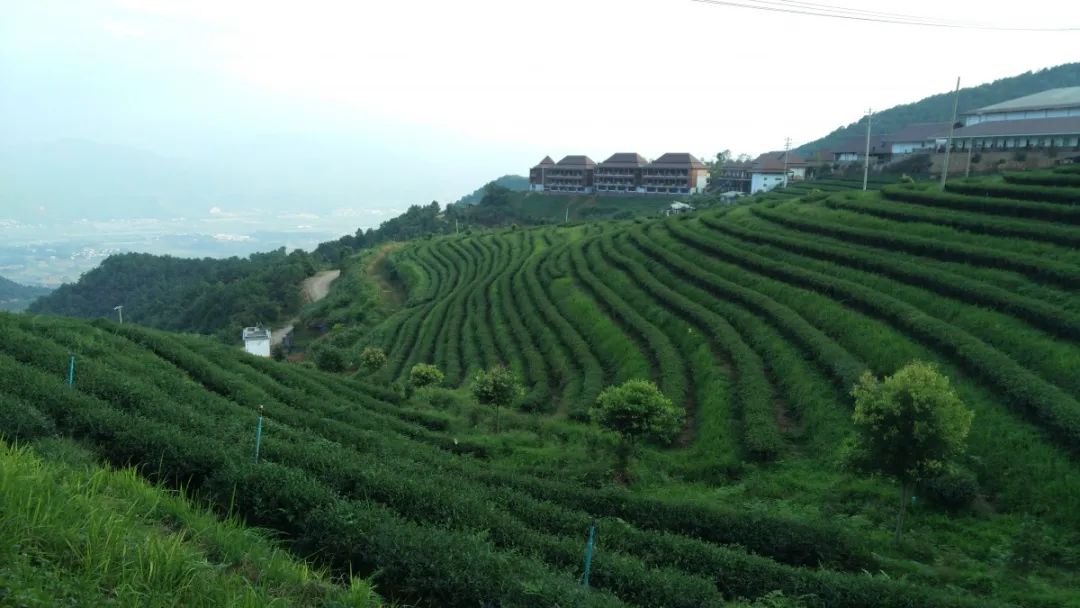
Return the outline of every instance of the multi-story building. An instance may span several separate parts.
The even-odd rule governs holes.
[[[642,184],[642,170],[649,162],[638,153],[616,153],[604,161],[598,164],[594,173],[594,184],[596,193],[627,193],[638,192]]]
[[[545,156],[538,164],[530,169],[529,182],[531,191],[544,191],[547,171],[555,167],[555,163],[550,156]]]
[[[570,155],[565,157],[549,169],[545,169],[544,190],[563,193],[591,193],[593,189],[593,182],[596,163],[586,155]]]
[[[713,191],[725,192],[736,192],[749,194],[751,190],[751,178],[752,161],[730,161],[721,165],[711,184]]]
[[[708,180],[708,169],[706,165],[689,153],[666,153],[643,168],[641,186],[647,194],[690,194],[704,191]]]

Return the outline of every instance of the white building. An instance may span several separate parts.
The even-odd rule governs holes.
[[[965,112],[962,116],[963,126],[955,130],[953,138],[953,148],[995,151],[1020,148],[1058,148],[1080,150],[1080,86],[1053,89]],[[938,143],[944,145],[943,137]]]
[[[986,122],[1073,117],[1080,117],[1080,87],[1064,87],[1049,90],[972,110],[963,114],[963,125],[967,127]]]
[[[245,351],[258,356],[267,357],[271,357],[271,330],[259,327],[248,327],[243,329],[242,334]]]
[[[751,176],[750,193],[764,192],[785,184],[789,181],[805,180],[807,163],[803,158],[785,151],[775,151],[762,154],[754,160],[750,170]],[[785,163],[785,155],[787,155],[787,160]]]

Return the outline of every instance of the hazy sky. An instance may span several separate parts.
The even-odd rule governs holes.
[[[7,0],[0,19],[0,127],[6,144],[20,146],[70,137],[132,147],[261,179],[273,190],[285,166],[298,168],[290,187],[302,191],[315,181],[348,190],[349,205],[382,207],[437,200],[449,202],[501,173],[523,173],[542,156],[584,153],[599,161],[615,151],[637,151],[652,158],[668,150],[707,155],[724,148],[751,154],[782,147],[786,135],[797,145],[858,119],[867,107],[885,108],[951,89],[958,74],[967,86],[1080,59],[1080,32],[1034,33],[915,27],[820,18],[679,0],[380,0],[282,2],[211,0]],[[1072,2],[1040,0],[1007,3],[909,0],[903,3],[817,0],[822,3],[990,25],[1057,27],[1080,25],[1080,13]],[[322,204],[316,192],[306,203],[315,208]]]

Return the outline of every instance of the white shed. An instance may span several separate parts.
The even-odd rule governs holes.
[[[248,327],[243,329],[242,335],[245,351],[255,355],[269,358],[271,355],[271,330],[259,327]]]

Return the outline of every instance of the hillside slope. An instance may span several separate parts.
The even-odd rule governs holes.
[[[73,284],[66,284],[29,306],[29,312],[57,314],[81,318],[117,317],[114,307],[122,304],[125,321],[169,330],[217,335],[231,342],[237,342],[242,327],[281,321],[296,313],[303,302],[300,290],[301,281],[316,272],[312,257],[300,250],[287,253],[281,248],[275,251],[253,254],[247,258],[211,259],[192,259],[133,253],[112,255]]]
[[[178,497],[144,482],[131,469],[119,471],[96,467],[78,445],[59,439],[43,439],[32,450],[25,446],[27,426],[22,427],[24,446],[16,448],[0,439],[0,537],[6,540],[0,547],[0,604],[27,608],[59,606],[176,606],[195,607],[330,606],[373,607],[381,605],[371,588],[361,580],[354,580],[350,589],[341,588],[293,558],[264,537],[231,521],[221,522]]]
[[[1002,79],[974,87],[967,87],[960,90],[959,111],[962,112],[1032,94],[1048,89],[1061,87],[1080,86],[1080,63],[1071,63]],[[874,113],[873,128],[876,133],[890,133],[910,124],[928,122],[948,122],[952,113],[954,92],[948,91],[911,103],[898,106]],[[866,132],[866,116],[858,121],[837,129],[826,136],[800,146],[796,151],[804,154],[823,149],[829,149],[837,144],[855,137],[864,137]]]
[[[0,276],[0,310],[17,311],[23,310],[38,298],[48,294],[52,291],[48,288],[22,285]]]
[[[37,410],[3,417],[3,428],[41,417],[117,464],[136,463],[149,478],[185,488],[210,504],[281,533],[301,555],[315,555],[333,571],[373,577],[380,592],[393,601],[428,605],[726,606],[746,600],[774,606],[1080,606],[1080,466],[1080,382],[1074,372],[1080,362],[1080,221],[1075,172],[1058,171],[956,181],[943,193],[921,184],[885,185],[880,192],[822,192],[669,218],[497,230],[417,240],[380,252],[405,299],[383,297],[363,253],[317,308],[335,323],[327,339],[353,356],[364,345],[382,346],[389,361],[370,377],[349,377],[251,357],[205,338],[172,335],[135,325],[0,314],[0,391]],[[920,485],[902,544],[891,542],[897,492],[894,483],[838,467],[843,441],[851,433],[851,386],[862,373],[889,374],[915,358],[936,364],[975,415],[967,453],[950,472]],[[653,379],[690,420],[674,447],[644,446],[625,487],[611,476],[610,436],[587,423],[588,407],[602,388],[632,378]],[[506,363],[528,386],[517,411],[498,414],[468,397],[474,372]],[[436,363],[446,374],[446,387],[401,391],[415,363]],[[582,553],[591,522],[597,526],[589,589],[580,585]],[[265,407],[260,459],[253,463],[258,406]],[[66,385],[70,353],[76,356],[74,387]]]

